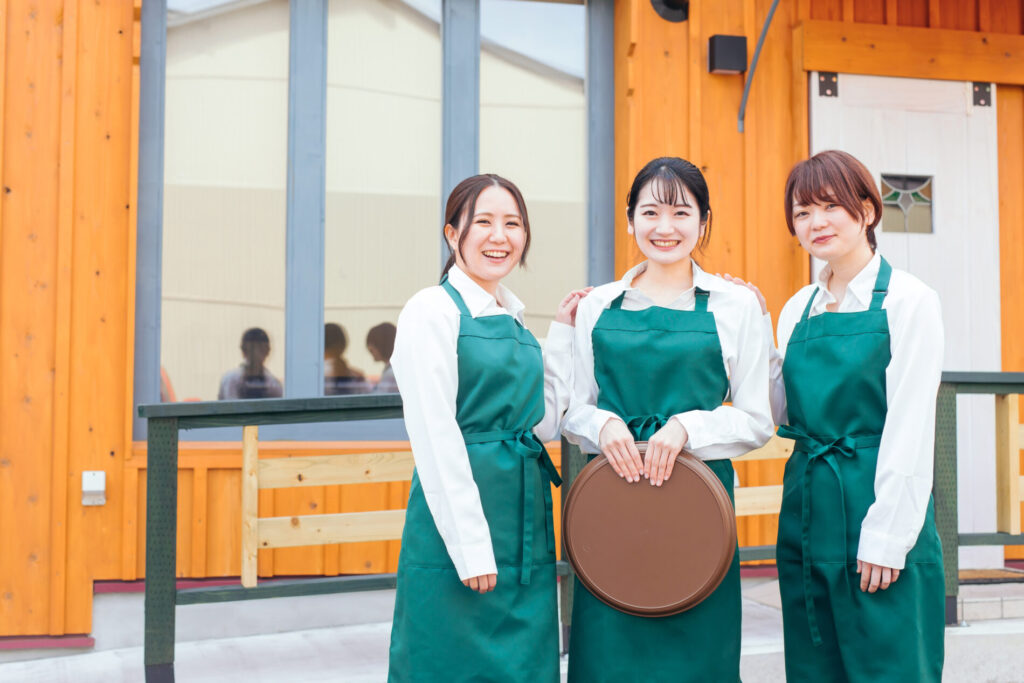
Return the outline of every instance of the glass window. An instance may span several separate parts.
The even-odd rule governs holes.
[[[437,283],[440,274],[441,158],[441,44],[436,12],[420,8],[430,3],[383,0],[332,0],[329,5],[328,52],[325,254],[325,394],[396,391],[388,362],[394,342],[394,326],[403,304],[418,290]]]
[[[284,379],[285,217],[289,9],[287,0],[224,6],[220,12],[170,12],[167,42],[161,359],[164,397],[168,400],[203,400],[279,396]]]
[[[932,233],[932,177],[903,175],[883,174],[881,178],[881,192],[883,203],[882,231],[889,232]]]
[[[523,2],[512,0],[485,0],[481,7],[481,50],[480,171],[500,174],[515,182],[524,195],[530,219],[532,236],[527,268],[516,270],[506,283],[525,303],[527,326],[539,337],[544,337],[565,292],[586,285],[586,109],[584,89],[585,57],[585,7],[578,5]]]

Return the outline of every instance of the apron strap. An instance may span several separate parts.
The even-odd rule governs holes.
[[[887,295],[888,287],[891,276],[892,270],[891,266],[884,257],[880,257],[880,265],[878,275],[873,290],[870,310],[880,310],[885,297]]]
[[[813,290],[809,299],[802,314],[800,321],[803,322],[807,320],[815,298],[818,292],[818,287],[816,286]]]
[[[449,282],[447,272],[442,278],[440,285],[445,289],[456,305],[462,315],[472,317],[472,316],[461,295],[451,283]]]
[[[837,479],[839,491],[839,506],[842,523],[844,578],[848,595],[853,595],[849,576],[850,570],[847,565],[848,549],[846,529],[847,525],[844,486],[837,456],[855,458],[857,448],[877,447],[882,439],[880,435],[857,437],[847,436],[831,439],[808,436],[801,428],[783,424],[778,430],[779,437],[794,439],[799,449],[807,454],[808,460],[803,473],[803,492],[801,510],[801,563],[804,600],[812,642],[815,647],[822,644],[811,587],[810,541],[811,468],[816,462],[823,461],[827,463]]]
[[[609,310],[620,310],[626,293],[625,289],[620,295],[613,300],[609,306]]]
[[[522,511],[523,536],[520,583],[527,586],[531,583],[533,564],[532,555],[533,530],[534,487],[529,485],[530,479],[530,463],[535,460],[541,469],[545,511],[545,523],[548,551],[554,553],[555,549],[553,530],[553,503],[550,484],[561,486],[562,482],[558,471],[542,443],[530,430],[517,431],[507,430],[478,433],[463,434],[466,445],[494,442],[512,442],[513,447],[522,459],[522,476],[523,488]]]
[[[695,303],[694,312],[707,312],[708,308],[709,295],[709,291],[699,288],[695,288]]]

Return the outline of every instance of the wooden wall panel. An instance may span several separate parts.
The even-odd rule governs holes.
[[[930,22],[930,26],[936,28],[945,28],[957,30],[972,31],[978,30],[978,5],[976,0],[939,0],[939,23]]]
[[[929,25],[929,0],[898,0],[898,19],[897,24],[901,26],[926,27]]]
[[[812,0],[811,5],[810,18],[819,20],[840,21],[844,21],[843,10],[844,0]]]
[[[1024,137],[1024,86],[998,86],[996,94],[999,158],[1000,275],[1003,337],[1002,344],[1002,370],[1007,371],[1024,371],[1024,226]],[[1007,558],[1024,559],[1024,545],[1006,549]]]
[[[987,8],[983,6],[979,9],[979,20],[983,23],[981,30],[1001,33],[1024,34],[1024,2],[1020,0],[991,0],[987,4]]]
[[[886,23],[886,4],[887,0],[857,0],[854,6],[854,10],[853,21],[860,23],[875,23],[879,24]]]
[[[67,512],[68,558],[68,572],[67,631],[77,633],[91,631],[91,590],[94,579],[118,576],[121,568],[123,467],[130,445],[125,439],[131,395],[127,394],[126,363],[132,354],[128,291],[135,285],[128,277],[134,255],[127,249],[134,226],[130,222],[132,177],[133,7],[129,2],[105,3],[65,3],[65,23],[73,18],[66,5],[76,4],[78,60],[74,114],[74,193],[72,258],[70,262],[71,314],[67,323],[70,340],[68,376],[69,386],[69,449],[67,473],[71,482],[80,483],[83,470],[105,471],[108,501],[102,507],[82,507],[78,485],[68,486]]]
[[[0,424],[0,538],[5,546],[0,554],[0,635],[46,634],[50,632],[51,606],[52,463],[53,449],[58,232],[58,172],[60,156],[61,67],[62,33],[56,11],[40,11],[35,3],[12,0],[2,3],[4,67],[2,126],[2,152],[3,184],[0,209]]]

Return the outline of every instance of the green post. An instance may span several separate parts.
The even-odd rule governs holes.
[[[144,659],[146,683],[174,683],[174,664],[176,584],[176,531],[177,497],[178,418],[149,418],[148,430],[147,474]]]
[[[942,546],[945,577],[946,613],[946,624],[957,624],[958,566],[958,552],[957,467],[957,410],[955,385],[942,383],[938,393],[935,432],[934,493],[936,523]]]

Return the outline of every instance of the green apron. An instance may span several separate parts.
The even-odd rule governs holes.
[[[681,311],[655,306],[634,312],[621,309],[623,293],[602,313],[592,332],[595,377],[599,390],[597,406],[623,418],[636,440],[647,440],[675,414],[693,410],[712,410],[721,406],[730,388],[713,313],[707,310],[709,292],[697,289],[694,311]],[[726,683],[739,680],[741,621],[741,603],[738,551],[725,579],[707,599],[689,611],[664,618],[642,617],[625,614],[601,602],[577,580],[573,607],[568,680],[583,683],[615,681]],[[734,473],[730,460],[706,461],[733,497]],[[701,523],[697,520],[680,520],[681,524]],[[621,485],[649,486],[643,479],[640,483]]]
[[[944,583],[941,551],[931,499],[919,537],[894,585],[873,594],[860,591],[856,560],[861,524],[873,501],[878,448],[887,413],[886,370],[891,358],[888,318],[883,306],[892,269],[882,258],[869,311],[808,316],[817,290],[812,295],[788,343],[783,369],[790,425],[780,427],[778,435],[796,440],[795,452],[786,465],[778,535],[777,560],[783,614],[787,680],[791,683],[803,681],[897,682],[940,681],[943,660],[944,614]]]
[[[412,480],[397,577],[396,602],[390,646],[389,681],[445,682],[466,681],[557,681],[559,676],[558,633],[554,535],[550,483],[561,484],[556,468],[532,429],[544,417],[544,373],[541,349],[532,334],[511,316],[499,315],[473,318],[458,292],[445,278],[441,284],[459,307],[457,422],[462,432],[491,537],[498,573],[496,590],[482,595],[462,585],[431,515],[416,473]]]

